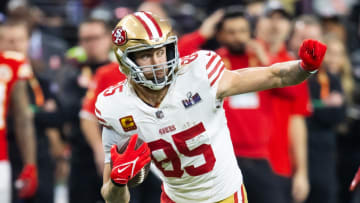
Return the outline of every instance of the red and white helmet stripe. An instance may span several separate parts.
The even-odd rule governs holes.
[[[155,20],[149,13],[145,12],[138,12],[134,13],[134,15],[142,24],[147,32],[147,33],[149,36],[150,40],[160,38],[162,37],[162,32],[159,25],[158,24]]]

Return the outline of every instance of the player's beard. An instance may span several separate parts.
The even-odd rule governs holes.
[[[154,73],[151,78],[148,78],[148,80],[150,80],[154,83],[156,83],[156,81],[157,79],[157,83],[160,83],[161,83],[165,81],[165,78],[168,72],[168,68],[163,68],[165,69],[160,68],[160,69],[155,71],[155,75]],[[158,72],[160,72],[163,74],[159,74],[158,76]],[[156,80],[155,79],[156,76]]]
[[[246,44],[244,43],[236,43],[234,44],[225,44],[225,46],[229,51],[231,54],[236,55],[241,55],[245,54],[246,48]]]
[[[161,83],[165,81],[165,76],[163,76],[159,78],[158,77],[156,78],[158,83]],[[157,82],[156,81],[155,78],[152,79],[153,83]]]

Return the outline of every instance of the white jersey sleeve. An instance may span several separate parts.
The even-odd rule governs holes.
[[[116,105],[115,105],[117,97],[116,91],[122,88],[123,83],[121,82],[116,85],[109,87],[99,94],[95,106],[95,114],[98,119],[99,123],[103,126],[102,135],[102,142],[105,154],[105,163],[110,163],[110,150],[113,145],[116,144],[120,147],[122,143],[125,143],[128,138],[133,134],[137,133],[136,130],[129,134],[124,131],[119,124],[121,122],[114,114],[114,110],[118,110]]]
[[[119,134],[113,130],[108,128],[103,128],[102,135],[102,142],[105,154],[105,163],[110,163],[111,157],[110,150],[112,146],[116,143],[120,146],[124,143],[126,142],[127,138],[123,136],[119,136]]]
[[[194,74],[196,79],[202,80],[206,80],[206,83],[208,83],[210,90],[209,90],[213,97],[215,101],[216,107],[218,108],[223,105],[221,100],[216,99],[216,95],[219,83],[220,80],[225,70],[225,65],[221,58],[216,52],[202,50],[181,58],[181,65],[186,69],[191,68],[196,70],[189,70]],[[181,73],[183,71],[180,71],[180,75]],[[188,82],[193,82],[192,80]]]
[[[219,55],[213,51],[206,51],[202,50],[194,53],[191,55],[186,56],[182,58],[181,57],[181,62],[182,66],[192,63],[194,61],[195,65],[199,67],[196,67],[202,70],[206,70],[206,76],[207,76],[210,87],[214,89],[216,91],[221,77],[225,69],[225,67],[224,63]]]
[[[207,76],[209,80],[210,85],[213,90],[217,91],[218,86],[220,79],[222,76],[225,69],[225,67],[224,63],[219,55],[212,51],[207,51],[209,52],[202,56],[206,58],[204,61],[206,61],[206,68]]]

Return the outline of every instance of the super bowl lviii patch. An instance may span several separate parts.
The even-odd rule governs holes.
[[[193,106],[195,104],[196,104],[201,101],[201,97],[200,97],[199,93],[195,93],[194,95],[190,92],[188,92],[187,95],[187,99],[182,100],[182,102],[185,108],[187,108]]]

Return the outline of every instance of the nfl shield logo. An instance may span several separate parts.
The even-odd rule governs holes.
[[[155,113],[157,118],[160,119],[162,119],[164,117],[164,113],[160,110]]]

